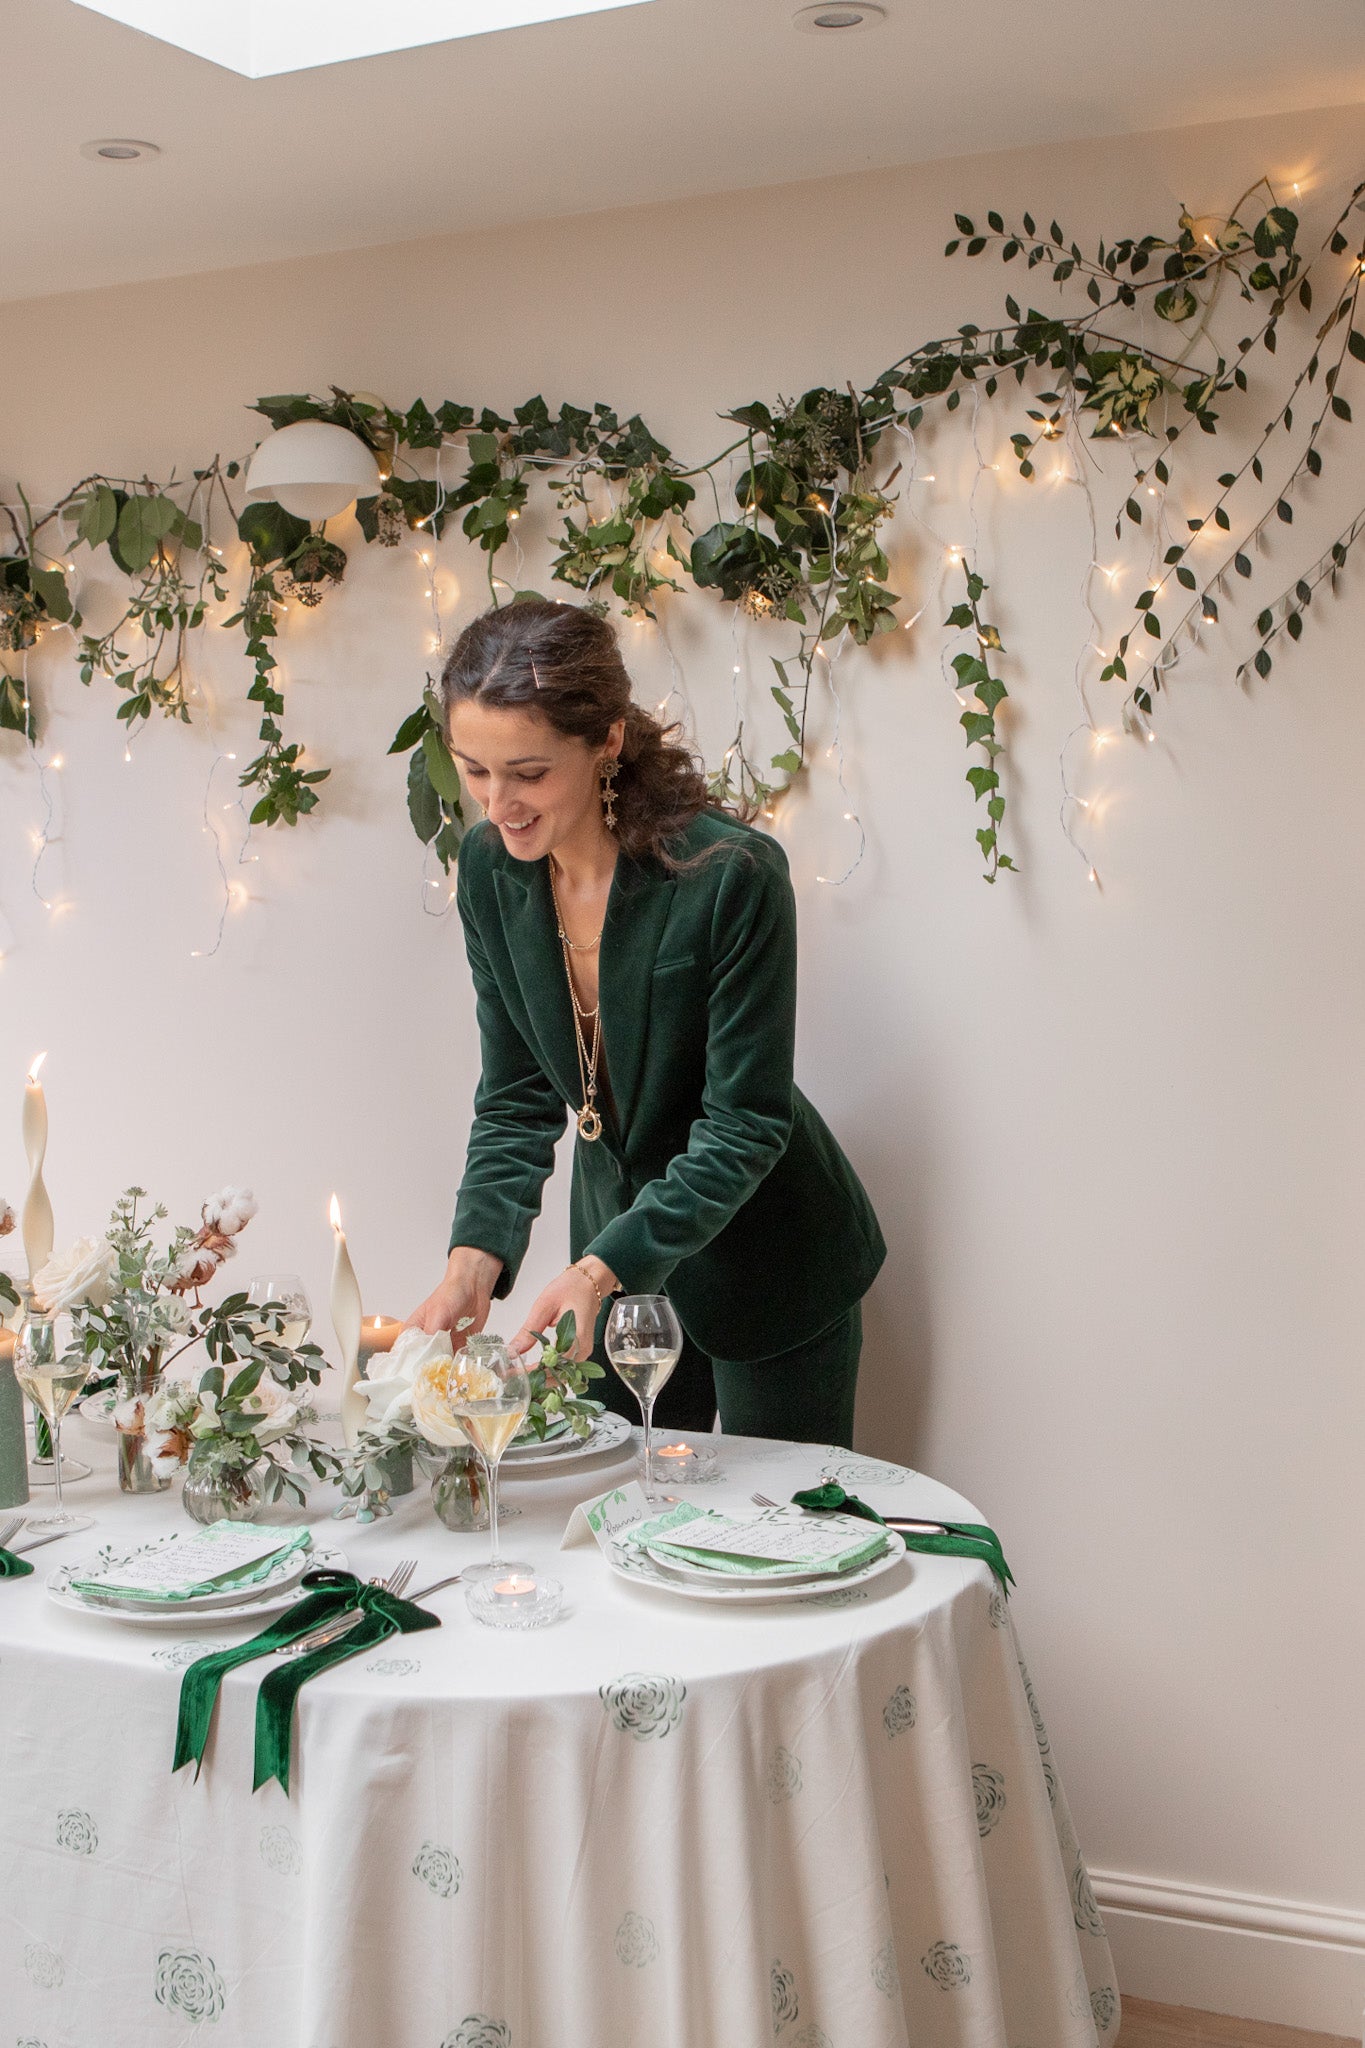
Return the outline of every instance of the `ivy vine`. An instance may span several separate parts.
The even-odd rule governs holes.
[[[1115,530],[1150,549],[1191,434],[1224,432],[1221,405],[1249,393],[1246,358],[1291,336],[1300,354],[1275,415],[1160,562],[1098,679],[1125,684],[1124,722],[1144,731],[1182,642],[1218,625],[1228,579],[1251,579],[1256,541],[1292,520],[1302,480],[1322,476],[1330,430],[1353,420],[1341,383],[1351,361],[1365,361],[1359,309],[1365,252],[1347,231],[1365,188],[1357,185],[1313,253],[1300,252],[1298,217],[1263,179],[1223,219],[1180,216],[1174,232],[1101,240],[1092,257],[1054,221],[959,214],[945,256],[993,257],[1051,284],[1062,304],[1051,313],[1003,292],[1003,321],[920,343],[862,389],[817,387],[792,400],[750,401],[721,415],[734,432],[707,462],[685,468],[638,415],[532,398],[511,413],[418,398],[405,410],[347,390],[258,398],[254,408],[273,429],[312,419],[347,427],[376,453],[383,487],[354,508],[363,541],[386,549],[417,533],[439,540],[452,519],[483,554],[492,602],[527,595],[499,567],[525,513],[549,518],[549,575],[599,610],[655,618],[661,599],[691,583],[787,637],[770,688],[783,743],[767,756],[739,728],[709,782],[713,794],[750,812],[770,808],[807,770],[816,655],[846,641],[865,646],[901,623],[886,545],[907,445],[960,406],[963,394],[1018,410],[1008,438],[1020,478],[1033,479],[1045,443],[1129,442],[1134,477]],[[336,537],[271,503],[234,504],[241,463],[218,459],[181,479],[86,477],[37,518],[22,490],[7,515],[12,546],[0,554],[0,652],[23,657],[50,628],[75,634],[81,682],[111,682],[128,728],[156,714],[187,722],[187,645],[231,582],[222,552],[208,537],[227,520],[246,550],[246,585],[227,625],[242,630],[261,749],[241,771],[254,823],[293,825],[317,807],[329,769],[312,765],[286,729],[286,692],[277,651],[281,605],[315,606],[344,579],[348,556]],[[975,827],[987,882],[1016,865],[1001,841],[1006,813],[1000,631],[980,611],[987,587],[979,565],[956,548],[965,585],[943,624],[967,642],[950,658],[970,760],[965,778],[987,821]],[[429,675],[418,706],[401,724],[388,751],[407,758],[407,800],[413,828],[448,870],[464,830],[459,780]],[[1297,641],[1318,590],[1334,587],[1365,524],[1365,508],[1257,615],[1257,650],[1236,672],[1269,675],[1280,635]],[[69,586],[70,555],[104,550],[129,587],[123,611],[105,632],[88,631]],[[1210,340],[1211,315],[1229,285],[1257,316],[1229,359]],[[0,726],[35,738],[36,715],[23,671],[0,670]],[[1310,423],[1272,483],[1273,456],[1307,405]],[[1190,557],[1205,534],[1226,537],[1216,558]],[[1157,348],[1141,332],[1147,309],[1171,341]]]

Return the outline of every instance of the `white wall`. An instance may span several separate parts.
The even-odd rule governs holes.
[[[1360,1489],[1362,832],[1359,578],[1266,684],[1240,695],[1226,649],[1252,644],[1245,607],[1209,654],[1188,658],[1160,710],[1160,743],[1074,755],[1101,892],[1057,831],[1057,750],[1076,719],[1072,671],[1090,632],[1076,593],[1091,549],[1080,492],[999,472],[977,490],[983,563],[1014,689],[1010,828],[1022,875],[981,887],[956,709],[939,670],[941,544],[908,518],[897,529],[897,585],[928,610],[915,634],[840,664],[850,803],[825,761],[780,823],[800,889],[803,953],[800,1076],[867,1177],[893,1249],[870,1304],[859,1441],[962,1487],[1000,1530],[1021,1583],[1016,1612],[1080,1824],[1131,1990],[1346,2030],[1365,2004]],[[59,1239],[98,1227],[117,1188],[136,1176],[184,1213],[223,1178],[249,1178],[263,1200],[243,1269],[297,1264],[325,1299],[328,1193],[339,1189],[369,1309],[404,1312],[439,1272],[476,1067],[469,995],[455,922],[435,920],[387,743],[430,658],[423,575],[412,555],[356,550],[344,590],[285,637],[291,727],[333,768],[323,822],[255,838],[250,894],[211,960],[219,887],[201,816],[212,753],[202,731],[152,730],[125,766],[107,687],[84,693],[60,644],[35,660],[60,833],[39,880],[70,907],[49,917],[29,889],[39,787],[21,747],[0,739],[0,1072],[16,1110],[0,1143],[0,1189],[21,1188],[17,1109],[23,1068],[46,1045]],[[940,260],[951,212],[1023,204],[1082,237],[1166,226],[1178,204],[1223,209],[1264,170],[1301,184],[1317,212],[1361,174],[1365,112],[1349,110],[988,158],[8,307],[0,313],[0,480],[43,496],[92,469],[153,474],[252,444],[251,396],[336,382],[408,399],[608,398],[695,459],[720,446],[719,407],[876,372],[917,339],[993,312],[1000,274]],[[727,737],[731,619],[688,597],[669,627],[708,748]],[[1325,481],[1265,566],[1267,597],[1350,510],[1357,449],[1340,433]],[[959,496],[976,468],[960,428],[931,441],[915,504],[949,541],[970,536]],[[224,748],[251,743],[235,635],[213,633],[198,660]],[[448,625],[482,604],[481,565],[454,531],[441,548],[437,585]],[[651,628],[625,629],[647,702],[663,694],[669,669]],[[536,1285],[565,1257],[559,1197],[527,1267]],[[850,857],[846,806],[867,820],[869,854],[843,889],[818,885]],[[763,704],[769,640],[743,641],[748,701]],[[218,770],[207,805],[215,829],[233,828],[231,768]],[[1018,420],[990,414],[981,435],[991,461]],[[1244,417],[1270,416],[1264,381]]]

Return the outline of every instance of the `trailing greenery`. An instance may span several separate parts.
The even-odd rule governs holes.
[[[1295,487],[1322,474],[1332,430],[1353,420],[1340,383],[1365,346],[1357,318],[1365,253],[1346,231],[1365,186],[1355,188],[1315,252],[1300,251],[1298,217],[1263,179],[1222,219],[1180,215],[1174,232],[1100,240],[1092,257],[1053,219],[1043,231],[1030,213],[958,216],[945,256],[992,257],[1056,291],[1053,312],[1003,291],[1003,320],[919,343],[862,389],[819,386],[791,400],[751,400],[721,414],[734,431],[706,462],[685,468],[638,415],[532,398],[508,415],[460,402],[415,400],[404,410],[346,390],[259,398],[255,408],[272,428],[321,419],[354,431],[377,455],[383,489],[355,506],[364,542],[392,549],[408,534],[441,538],[452,519],[483,554],[492,602],[528,595],[499,566],[526,513],[549,531],[549,574],[597,609],[653,618],[663,597],[695,584],[783,636],[772,655],[780,745],[770,752],[739,728],[709,780],[713,794],[750,812],[771,808],[809,765],[809,715],[818,653],[872,642],[901,623],[886,545],[907,447],[960,408],[964,392],[1014,418],[1008,436],[1020,478],[1035,479],[1042,446],[1064,440],[1087,462],[1086,441],[1128,442],[1134,469],[1115,532],[1149,553],[1182,464],[1200,490],[1190,434],[1240,433],[1252,351],[1276,356],[1282,338],[1299,351],[1281,404],[1149,580],[1098,679],[1126,685],[1125,719],[1144,730],[1181,641],[1218,625],[1227,578],[1251,579],[1256,540],[1293,522]],[[42,516],[8,514],[15,546],[0,558],[0,650],[22,657],[48,629],[77,632],[82,681],[112,680],[120,719],[186,718],[185,642],[227,590],[227,570],[206,537],[217,509],[247,549],[247,582],[230,625],[243,628],[262,749],[240,772],[256,824],[295,823],[315,808],[326,775],[285,732],[286,700],[276,647],[282,604],[314,606],[345,577],[347,554],[334,537],[270,504],[232,505],[240,463],[215,461],[180,482],[86,477]],[[965,594],[944,623],[970,641],[952,660],[972,762],[966,779],[988,822],[975,828],[988,882],[1015,864],[1003,845],[1006,686],[989,659],[1004,652],[997,627],[981,619],[981,565],[964,557]],[[458,779],[429,675],[419,706],[402,722],[389,752],[408,756],[407,803],[415,831],[449,869],[465,829]],[[1259,613],[1257,651],[1237,671],[1268,675],[1281,634],[1296,641],[1322,584],[1333,588],[1365,523],[1365,509]],[[109,633],[84,632],[61,558],[80,546],[105,551],[132,588],[126,609]],[[1211,317],[1229,286],[1254,311],[1249,331],[1226,359],[1210,338]],[[34,737],[34,712],[22,671],[0,675],[0,725]],[[1310,424],[1280,481],[1268,481],[1272,453],[1307,406]],[[1144,339],[1144,313],[1170,341],[1160,348]],[[1196,540],[1225,536],[1217,556]]]

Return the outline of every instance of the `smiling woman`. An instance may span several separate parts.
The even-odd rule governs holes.
[[[458,640],[442,680],[451,747],[488,819],[464,840],[457,893],[478,1001],[482,1070],[446,1276],[411,1319],[428,1331],[485,1325],[492,1302],[514,1284],[569,1107],[577,1118],[570,1219],[571,1263],[541,1291],[510,1347],[517,1352],[572,1310],[584,1357],[600,1340],[609,1294],[669,1292],[689,1343],[663,1395],[661,1422],[706,1429],[716,1407],[730,1432],[851,1444],[863,1296],[886,1254],[877,1220],[850,1163],[793,1079],[796,977],[795,904],[781,848],[707,799],[704,780],[687,750],[634,702],[611,627],[580,607],[535,601],[485,613]],[[629,1398],[608,1380],[607,1399]]]

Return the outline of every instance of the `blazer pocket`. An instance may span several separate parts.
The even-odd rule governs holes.
[[[687,970],[695,970],[697,966],[696,955],[687,955],[656,962],[652,972],[655,978]]]

